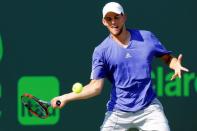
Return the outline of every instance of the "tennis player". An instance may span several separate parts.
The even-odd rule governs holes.
[[[103,87],[105,77],[110,81],[112,85],[110,98],[107,104],[107,110],[104,121],[101,127],[100,131],[125,131],[131,128],[136,128],[141,131],[170,131],[168,121],[164,113],[163,107],[159,100],[157,99],[152,87],[151,74],[151,63],[154,57],[158,57],[168,65],[174,72],[172,80],[177,77],[181,78],[181,72],[189,70],[181,66],[182,55],[179,55],[177,59],[171,55],[171,51],[166,50],[166,49],[156,37],[154,34],[149,31],[141,30],[127,29],[125,25],[127,18],[122,6],[118,3],[114,2],[109,2],[103,8],[103,15],[102,24],[108,29],[110,33],[103,42],[96,47],[93,54],[92,65],[91,80],[89,84],[85,86],[82,92],[78,94],[72,92],[61,96],[56,97],[51,101],[54,108],[58,108],[55,101],[60,100],[62,103],[60,108],[72,101],[82,99],[87,99],[99,95]]]

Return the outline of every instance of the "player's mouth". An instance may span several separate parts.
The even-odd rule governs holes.
[[[112,27],[111,25],[111,29],[115,30],[116,31],[120,30],[119,29],[119,26],[117,26],[113,25]]]

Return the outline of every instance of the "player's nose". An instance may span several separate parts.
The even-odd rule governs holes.
[[[115,24],[116,24],[115,18],[114,20],[113,18],[111,22],[113,26]]]

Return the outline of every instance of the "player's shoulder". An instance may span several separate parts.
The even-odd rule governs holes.
[[[138,32],[142,37],[144,40],[151,39],[153,38],[154,35],[155,34],[151,32],[151,31],[139,29],[135,29],[134,32]]]
[[[137,29],[128,29],[131,33],[133,41],[134,40],[142,41],[142,42],[146,41],[146,40],[151,38],[152,32],[147,30]]]
[[[151,31],[145,30],[139,30],[140,34],[144,37],[150,37],[153,33]]]
[[[105,51],[110,47],[111,43],[111,39],[109,37],[109,36],[105,38],[100,44],[95,47],[95,51],[104,52]]]

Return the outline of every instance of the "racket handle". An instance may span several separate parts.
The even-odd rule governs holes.
[[[57,106],[60,106],[61,105],[61,101],[59,100],[57,100],[56,103]]]

